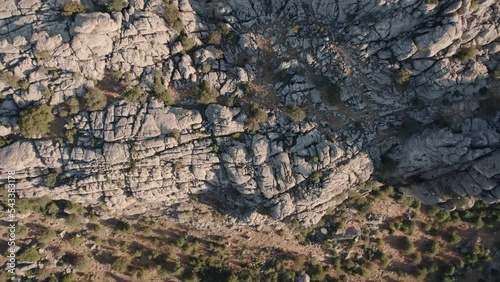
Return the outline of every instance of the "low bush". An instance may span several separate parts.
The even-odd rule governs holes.
[[[20,131],[23,136],[27,138],[34,138],[38,136],[43,136],[49,133],[51,125],[55,118],[52,112],[52,107],[47,105],[41,105],[36,107],[25,110],[21,112],[21,118]]]
[[[134,86],[136,87],[129,88],[124,91],[123,95],[124,99],[130,102],[138,102],[142,104],[146,102],[147,98],[146,95],[143,94],[140,88],[140,86]]]
[[[18,77],[12,73],[8,72],[5,72],[0,75],[0,80],[4,82],[7,86],[17,90],[18,89],[20,89],[25,90],[29,88],[29,82],[24,78],[20,78]]]
[[[207,44],[210,45],[216,45],[216,46],[220,45],[222,38],[222,34],[218,31],[211,31],[209,34],[207,41]]]
[[[128,259],[124,257],[118,257],[113,261],[111,266],[113,270],[119,273],[123,273],[126,272],[127,269],[130,262],[129,259]]]
[[[41,259],[41,257],[35,247],[29,247],[24,250],[17,256],[17,260],[20,262],[36,262]]]

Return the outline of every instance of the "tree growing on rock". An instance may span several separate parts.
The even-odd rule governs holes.
[[[91,89],[87,89],[87,93],[85,95],[85,103],[87,110],[92,111],[99,111],[104,109],[107,104],[107,100],[106,97],[102,91],[96,88],[89,88]]]
[[[41,105],[36,107],[25,110],[21,113],[21,118],[20,131],[23,136],[27,138],[34,138],[38,136],[43,136],[49,133],[51,123],[53,122],[55,118],[52,112],[52,107],[47,105]]]

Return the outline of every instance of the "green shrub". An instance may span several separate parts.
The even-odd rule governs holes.
[[[425,3],[429,5],[437,5],[439,2],[439,0],[425,0]]]
[[[407,237],[406,236],[402,238],[400,242],[400,247],[404,254],[410,254],[414,249],[414,245],[412,241]]]
[[[140,86],[134,86],[136,87],[129,88],[124,91],[123,95],[125,100],[129,101],[130,102],[138,102],[142,104],[146,102],[147,97],[144,95],[143,94],[140,88]]]
[[[78,255],[75,260],[75,267],[80,271],[86,271],[88,268],[90,263],[90,259],[88,257],[80,255]]]
[[[20,131],[23,136],[27,138],[33,138],[37,136],[43,136],[49,133],[51,124],[55,118],[52,112],[52,107],[44,104],[36,107],[25,110],[21,112],[21,118]]]
[[[188,37],[183,35],[182,37],[181,35],[180,41],[184,49],[183,51],[184,53],[188,53],[195,45],[195,44],[194,40]]]
[[[464,63],[465,63],[476,57],[477,51],[478,51],[476,46],[472,46],[461,49],[461,50],[458,54],[459,59]]]
[[[72,273],[65,273],[61,278],[60,282],[73,282],[74,280],[74,274]]]
[[[208,45],[216,45],[216,46],[220,45],[222,38],[222,34],[218,31],[211,31],[209,34],[207,42]]]
[[[174,164],[174,170],[177,171],[178,171],[186,167],[186,165],[180,161],[176,161]]]
[[[9,138],[4,136],[0,136],[0,147],[3,147],[12,143],[12,139]]]
[[[53,229],[49,227],[50,228],[45,229],[39,238],[40,242],[46,243],[52,240],[57,237],[56,233]]]
[[[118,220],[115,226],[115,230],[119,233],[126,234],[131,234],[133,231],[133,227],[129,224],[126,222],[119,220]]]
[[[43,212],[46,216],[53,217],[51,216],[56,216],[60,211],[59,207],[55,202],[51,201],[45,207]]]
[[[2,80],[7,86],[17,90],[18,89],[20,89],[25,90],[29,88],[29,82],[24,78],[20,78],[9,72],[5,72],[0,75],[0,80]]]
[[[52,54],[47,50],[42,50],[40,51],[36,51],[35,54],[36,58],[42,61],[48,61],[52,59]]]
[[[86,11],[86,7],[82,4],[79,2],[70,2],[63,4],[61,7],[62,12],[61,14],[66,17],[69,17],[74,15],[78,13],[82,13]]]
[[[71,115],[77,114],[80,110],[80,105],[79,101],[76,97],[72,97],[74,98],[69,99],[67,103],[70,108],[69,113]]]
[[[168,89],[163,85],[161,77],[161,72],[157,70],[156,72],[155,70],[154,81],[153,90],[153,94],[158,100],[163,102],[166,106],[174,104],[174,102],[170,93]]]
[[[295,122],[299,122],[304,120],[306,116],[306,114],[304,110],[297,106],[291,106],[293,107],[288,107],[286,110],[286,112],[291,120]]]
[[[92,111],[98,111],[102,110],[106,107],[107,103],[107,99],[104,93],[100,90],[96,88],[89,88],[86,93],[84,97],[87,110]]]
[[[258,130],[260,125],[261,124],[266,122],[268,118],[268,114],[264,111],[262,110],[258,104],[254,103],[251,106],[249,118],[247,122],[247,126],[250,131],[254,132]]]
[[[54,93],[49,87],[46,86],[43,88],[42,95],[45,100],[45,101],[49,101],[52,97]]]
[[[168,0],[164,0],[165,4],[166,8],[165,6],[164,18],[169,26],[173,28],[177,33],[179,33],[183,30],[183,26],[182,22],[180,18],[180,13],[178,7],[174,4],[169,2],[171,1]]]
[[[124,257],[117,257],[113,262],[111,266],[113,270],[119,273],[124,273],[127,269],[130,262],[129,259],[128,259]]]
[[[203,82],[195,91],[195,96],[197,103],[205,105],[215,103],[217,102],[217,98],[219,94],[207,81],[203,81]]]
[[[209,73],[211,70],[211,64],[203,64],[201,67],[201,72],[205,74]]]
[[[44,183],[49,187],[53,188],[54,187],[55,187],[57,183],[58,175],[57,173],[50,173],[46,175]]]
[[[436,255],[439,251],[440,250],[439,247],[438,243],[435,241],[431,241],[433,242],[428,243],[425,248],[424,251],[426,254],[432,255]]]
[[[180,139],[181,135],[179,129],[175,128],[172,131],[172,137],[179,143],[180,143]]]
[[[400,69],[396,74],[395,77],[395,81],[396,85],[403,89],[407,89],[410,85],[410,81],[411,75],[409,71],[404,69]]]
[[[37,248],[32,247],[28,247],[17,256],[17,260],[21,262],[36,262],[42,258],[36,249]]]
[[[111,0],[107,5],[107,7],[108,11],[113,12],[121,12],[121,11],[129,6],[129,4],[127,1],[121,0]]]

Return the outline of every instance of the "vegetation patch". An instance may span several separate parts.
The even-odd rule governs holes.
[[[247,126],[250,131],[254,132],[258,130],[261,124],[265,123],[268,119],[268,115],[265,111],[261,109],[259,104],[253,103],[251,105],[249,116],[247,123]]]
[[[459,60],[463,62],[461,63],[466,63],[471,60],[475,58],[478,50],[476,46],[469,46],[471,47],[462,48],[458,54]]]
[[[297,106],[287,107],[286,112],[287,114],[292,121],[297,122],[303,121],[306,117],[306,115],[305,111],[301,108]]]
[[[200,104],[206,105],[208,104],[212,104],[217,102],[217,98],[220,94],[206,81],[203,81],[201,85],[202,86],[197,87],[195,91],[195,98],[197,103]]]

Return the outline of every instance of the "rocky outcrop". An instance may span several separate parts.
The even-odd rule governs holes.
[[[75,127],[78,131],[74,146],[54,141],[19,141],[0,149],[0,156],[6,161],[2,166],[2,170],[18,170],[20,194],[24,196],[45,195],[89,203],[105,202],[110,208],[127,210],[127,206],[137,202],[156,202],[166,206],[172,206],[188,200],[191,195],[198,195],[203,202],[205,194],[218,196],[220,201],[231,199],[232,203],[219,203],[226,212],[241,216],[247,216],[266,206],[275,220],[296,219],[307,224],[316,223],[327,209],[337,203],[333,199],[360,183],[368,180],[373,168],[371,160],[364,153],[353,156],[321,135],[310,123],[290,123],[285,117],[273,116],[262,130],[254,134],[245,133],[240,123],[233,121],[240,110],[212,104],[204,111],[209,121],[203,121],[199,111],[169,107],[153,102],[144,107],[123,103],[112,105],[105,111],[79,115],[73,118]],[[49,171],[59,171],[59,184],[53,191],[44,187],[44,175]],[[174,136],[173,131],[181,132],[179,136]]]

